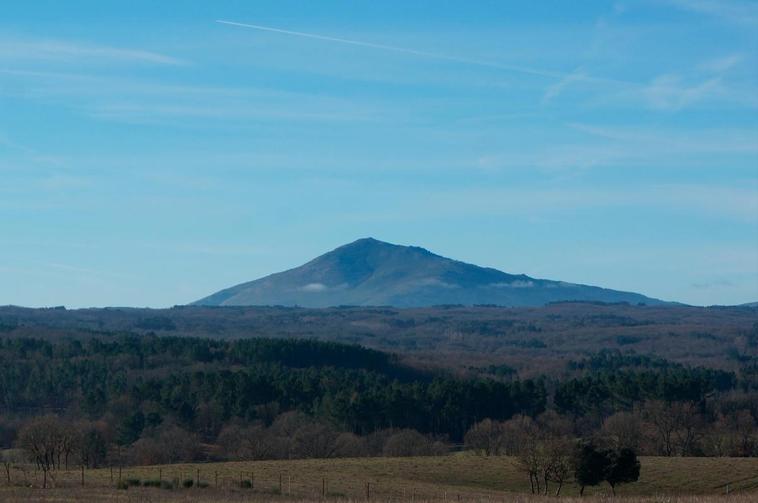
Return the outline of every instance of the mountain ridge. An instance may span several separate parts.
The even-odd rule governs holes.
[[[300,266],[227,288],[192,303],[196,305],[284,305],[309,307],[389,305],[397,307],[417,307],[447,304],[490,304],[508,306],[537,306],[558,301],[588,301],[663,304],[663,301],[639,294],[559,281],[533,278],[524,274],[512,274],[488,267],[483,267],[444,257],[419,246],[405,246],[388,243],[369,237],[343,245],[315,258]]]

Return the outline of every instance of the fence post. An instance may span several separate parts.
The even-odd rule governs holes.
[[[114,467],[110,466],[110,482],[113,483],[113,468]]]
[[[366,501],[369,501],[370,499],[370,482],[366,482]]]
[[[200,469],[198,468],[196,472],[197,475],[196,480],[196,487],[199,487],[200,483]]]
[[[162,485],[162,468],[159,468],[159,484]]]
[[[325,478],[322,478],[322,488],[321,493],[322,499],[325,498],[326,494],[326,491]]]
[[[282,494],[283,494],[282,487],[282,475],[280,472],[279,477],[279,493]]]
[[[254,472],[252,471],[251,470],[250,475],[251,489],[254,489]]]
[[[82,464],[81,467],[81,485],[83,488],[85,484],[84,473],[84,464]]]
[[[215,487],[218,488],[218,473],[216,470],[215,475]]]

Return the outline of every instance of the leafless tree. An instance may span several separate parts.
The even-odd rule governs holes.
[[[294,455],[299,458],[329,458],[334,456],[336,448],[336,441],[338,434],[333,428],[327,425],[313,422],[300,427],[294,434],[292,438],[292,450]]]
[[[297,411],[290,411],[279,415],[274,421],[268,431],[281,440],[277,443],[283,444],[280,446],[286,450],[286,456],[281,457],[292,458],[294,455],[293,450],[293,444],[292,440],[298,429],[308,424],[312,421],[309,417],[302,413]]]
[[[612,449],[619,450],[623,448],[628,448],[635,451],[639,451],[640,441],[642,437],[642,422],[640,416],[632,412],[617,412],[604,420],[601,430],[601,434]]]
[[[707,455],[718,456],[751,456],[755,454],[756,442],[756,426],[751,411],[742,409],[725,413],[719,413],[716,420],[709,425],[703,437],[703,442]]]
[[[704,424],[704,420],[702,415],[696,404],[692,402],[678,402],[670,405],[670,412],[674,419],[675,427],[673,435],[676,447],[680,456],[689,456],[695,453],[697,443],[703,431]]]
[[[503,449],[503,424],[490,419],[486,419],[473,425],[464,436],[465,448],[476,451],[486,456],[495,455],[499,455]]]
[[[756,420],[753,415],[749,410],[740,410],[730,415],[729,423],[736,436],[737,451],[736,454],[740,456],[752,456],[756,454],[756,445],[758,442],[758,428],[756,428]]]
[[[534,420],[527,416],[515,416],[503,425],[504,431],[507,435],[507,441],[510,447],[509,452],[515,454],[517,458],[519,469],[528,475],[530,483],[531,493],[536,494],[541,493],[544,480],[545,466],[545,457],[540,439],[540,431],[539,426]]]
[[[426,456],[440,454],[443,447],[432,439],[414,430],[405,429],[396,431],[386,439],[383,450],[383,455],[392,457],[409,456]]]
[[[23,462],[25,458],[24,453],[21,449],[8,449],[0,451],[0,460],[2,463],[6,473],[7,484],[11,486],[11,470],[14,466]]]
[[[656,440],[658,453],[666,456],[670,456],[674,455],[675,447],[674,433],[678,427],[676,418],[672,412],[669,405],[665,402],[656,400],[646,402],[643,407],[643,416],[648,424],[650,425]]]
[[[649,401],[643,407],[643,416],[653,431],[657,444],[658,453],[668,456],[678,455],[685,456],[694,454],[699,440],[703,433],[704,425],[704,420],[697,404],[693,402],[678,402],[668,403],[660,401]]]
[[[517,457],[519,469],[528,475],[530,483],[530,489],[533,494],[542,494],[542,489],[543,477],[545,465],[545,457],[542,451],[542,447],[536,440],[532,443],[524,444],[518,452]]]
[[[263,424],[257,423],[241,429],[240,435],[237,440],[240,454],[242,459],[257,460],[287,458],[290,454],[291,437],[278,436],[272,428],[267,429]]]
[[[154,431],[151,436],[140,438],[129,449],[129,459],[134,464],[165,464],[196,461],[200,458],[201,452],[199,440],[197,436],[175,425],[164,425]]]
[[[17,444],[28,453],[39,469],[43,471],[43,484],[46,488],[48,473],[56,468],[56,461],[60,464],[61,448],[63,444],[60,437],[63,433],[60,420],[55,415],[47,415],[34,418],[24,424],[19,432]]]
[[[531,492],[535,494],[548,494],[551,481],[558,484],[554,494],[559,495],[564,484],[571,478],[572,471],[572,456],[574,444],[571,421],[553,412],[547,412],[538,417],[536,421],[526,417],[517,417],[505,423],[504,427],[516,441],[518,446],[516,454],[521,470],[529,476]]]
[[[338,457],[349,457],[353,458],[358,457],[363,457],[368,455],[368,446],[365,438],[359,436],[349,432],[345,432],[338,435],[335,441],[335,455]]]
[[[548,492],[547,481],[555,482],[557,485],[555,496],[559,496],[562,488],[565,483],[571,479],[573,470],[572,456],[574,448],[574,441],[568,437],[558,436],[544,439],[543,456],[547,456],[544,463],[545,469],[545,486],[544,495]]]

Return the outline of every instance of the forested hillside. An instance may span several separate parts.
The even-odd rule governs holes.
[[[559,432],[561,437],[593,438],[599,436],[621,444],[634,440],[634,448],[650,454],[708,455],[712,454],[757,455],[758,384],[754,367],[746,366],[738,372],[682,365],[656,357],[618,352],[603,352],[567,363],[564,377],[546,376],[523,380],[494,371],[480,377],[458,377],[446,370],[421,370],[402,363],[394,355],[350,345],[309,340],[255,338],[229,341],[195,338],[130,334],[102,334],[95,336],[51,340],[5,337],[0,340],[0,447],[25,446],[34,430],[71,432],[88,451],[87,457],[94,466],[118,455],[119,462],[161,462],[203,459],[243,459],[436,453],[464,440],[471,449],[518,449],[513,440],[532,431]]]
[[[536,377],[545,373],[564,373],[568,360],[577,360],[600,348],[654,355],[682,364],[736,370],[758,356],[758,308],[739,307],[637,306],[622,304],[562,303],[539,308],[518,308],[442,306],[434,308],[411,309],[346,307],[323,309],[272,307],[178,307],[170,309],[145,309],[121,308],[67,310],[63,308],[43,309],[0,307],[0,335],[54,339],[67,336],[87,336],[115,332],[234,339],[256,337],[285,338],[307,338],[357,344],[375,349],[399,354],[403,360],[432,368],[444,367],[459,372],[481,373],[492,366],[521,377]]]
[[[518,413],[536,414],[545,409],[545,390],[542,381],[507,382],[457,379],[443,373],[431,374],[398,365],[395,358],[384,353],[348,345],[301,340],[254,339],[234,341],[152,336],[117,336],[112,339],[95,338],[54,342],[31,339],[8,339],[0,342],[0,383],[3,410],[23,413],[70,412],[93,420],[111,412],[123,418],[121,407],[134,411],[121,426],[122,440],[126,443],[138,439],[145,421],[157,426],[165,418],[194,431],[209,433],[232,419],[271,422],[279,412],[297,410],[324,419],[337,426],[356,433],[366,433],[385,428],[412,428],[418,431],[460,439],[470,424],[484,417],[503,419]]]

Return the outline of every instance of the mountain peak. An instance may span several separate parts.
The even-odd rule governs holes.
[[[341,251],[355,251],[359,253],[369,250],[393,250],[399,252],[403,250],[413,250],[417,252],[424,252],[433,255],[435,254],[424,248],[416,246],[409,246],[392,243],[384,241],[371,237],[364,237],[336,248],[329,253]]]
[[[454,260],[437,255],[421,247],[398,245],[366,237],[339,247],[293,269],[228,288],[196,302],[201,305],[297,305],[307,307],[324,307],[340,305],[392,305],[400,307],[427,306],[442,304],[493,304],[509,306],[538,305],[557,301],[580,300],[611,302],[656,303],[660,301],[637,294],[554,281],[531,278],[525,275],[515,275]]]
[[[369,247],[390,246],[401,246],[379,240],[372,237],[364,237],[366,238],[361,238],[344,245],[340,246],[332,251],[336,251],[342,249],[349,249]]]

